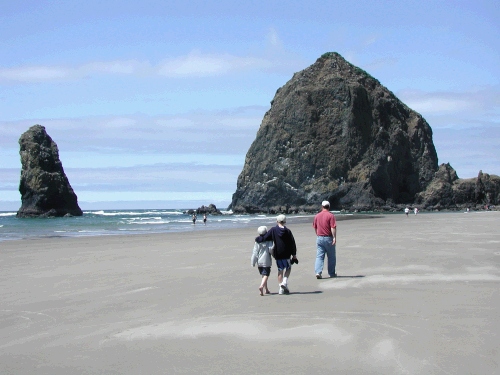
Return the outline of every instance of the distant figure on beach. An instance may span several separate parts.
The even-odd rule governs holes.
[[[407,206],[404,211],[407,217],[408,217],[409,213],[409,209]]]
[[[203,219],[204,224],[206,225],[207,221],[207,215],[205,212]],[[267,229],[266,230],[267,232]]]
[[[274,246],[272,241],[262,241],[262,236],[266,234],[268,230],[266,226],[260,226],[258,229],[259,236],[255,239],[251,260],[251,264],[254,268],[257,263],[259,272],[261,276],[261,283],[259,287],[260,295],[263,296],[265,291],[266,294],[271,294],[267,284],[271,271],[272,262],[271,255],[271,250]],[[259,238],[260,242],[257,242]]]
[[[197,219],[196,214],[197,213],[193,213],[192,217],[192,221],[194,225],[195,224]]]
[[[292,264],[298,262],[296,255],[297,250],[295,241],[292,233],[289,229],[285,227],[286,219],[285,215],[281,214],[276,217],[277,225],[273,227],[264,235],[256,238],[256,242],[262,242],[272,240],[275,247],[274,252],[274,256],[278,270],[279,294],[289,294],[288,281],[291,271]]]
[[[317,236],[316,243],[317,255],[316,253],[315,270],[316,278],[321,280],[324,264],[325,254],[328,262],[327,266],[329,277],[336,277],[336,220],[334,215],[330,211],[330,203],[327,201],[322,201],[322,210],[314,217],[313,226]]]
[[[419,210],[418,209],[416,206],[414,209],[414,214],[417,215]]]

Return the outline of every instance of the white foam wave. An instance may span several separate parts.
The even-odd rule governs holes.
[[[4,213],[0,213],[0,217],[3,217],[14,216],[18,213],[14,212],[2,212]]]
[[[160,220],[158,221],[137,221],[139,222],[131,221],[126,224],[135,225],[150,225],[167,224],[171,222],[167,220]]]
[[[142,228],[119,228],[118,231],[131,232],[142,232],[150,230],[146,227]]]
[[[157,214],[166,215],[183,215],[183,213],[182,212],[174,211],[158,211],[154,210],[150,211],[111,211],[107,212],[103,210],[99,210],[101,211],[89,211],[88,213],[90,214],[106,216],[132,216],[154,215],[159,215]]]

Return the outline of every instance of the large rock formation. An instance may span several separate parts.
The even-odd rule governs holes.
[[[78,205],[77,198],[64,172],[59,156],[57,145],[46,132],[44,127],[40,125],[35,125],[23,133],[19,140],[22,169],[19,190],[22,196],[22,205],[17,213],[17,217],[78,216],[82,216],[82,211]]]
[[[424,190],[430,182],[438,168],[438,159],[432,139],[432,130],[422,116],[409,108],[376,80],[364,71],[349,63],[337,53],[326,53],[307,69],[295,74],[291,80],[278,90],[247,154],[243,170],[238,178],[236,191],[233,196],[230,208],[235,212],[284,211],[317,209],[318,203],[325,199],[330,201],[333,209],[354,209],[365,210],[412,202],[416,194]]]
[[[439,168],[430,184],[427,187],[425,191],[421,192],[416,196],[415,203],[425,209],[431,210],[450,209],[462,209],[468,207],[481,209],[485,206],[497,205],[500,204],[500,177],[495,175],[490,175],[479,171],[477,178],[463,179],[459,179],[455,170],[448,164],[441,164]]]

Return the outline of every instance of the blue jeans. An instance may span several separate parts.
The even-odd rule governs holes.
[[[335,275],[336,261],[336,246],[332,244],[333,238],[331,237],[326,237],[318,236],[316,242],[317,248],[317,252],[315,264],[315,274],[321,274],[323,270],[324,264],[324,259],[326,254],[328,260],[328,273],[331,277]]]

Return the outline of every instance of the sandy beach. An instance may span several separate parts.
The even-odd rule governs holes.
[[[338,222],[337,267],[338,278],[317,280],[314,276],[315,235],[311,226],[312,218],[287,222],[297,241],[299,265],[294,265],[289,282],[291,295],[279,295],[274,266],[269,283],[272,294],[261,297],[258,291],[260,279],[257,269],[249,266],[256,228],[148,235],[57,238],[1,242],[0,250],[0,374],[264,374],[282,372],[290,374],[348,373],[353,374],[494,374],[500,372],[500,230],[500,211],[410,215],[398,214],[363,220],[347,220]]]

